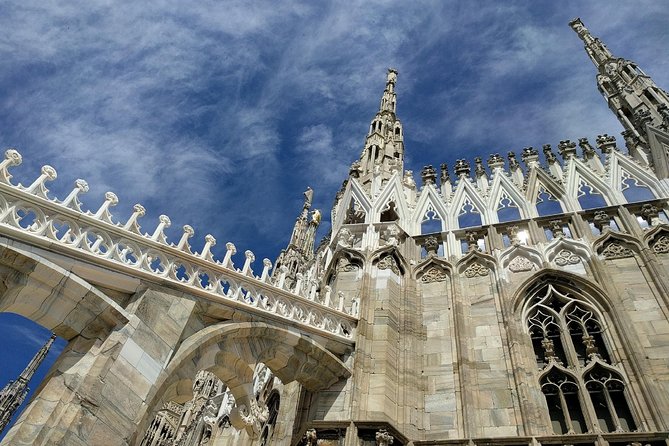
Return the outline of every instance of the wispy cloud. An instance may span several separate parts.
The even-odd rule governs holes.
[[[663,85],[669,85],[667,61],[653,55],[667,44],[666,20],[669,13],[657,2],[611,7],[608,2],[568,2],[563,4],[511,2],[473,6],[455,2],[421,1],[410,5],[385,1],[319,2],[197,2],[186,9],[176,1],[146,3],[9,1],[0,5],[0,56],[4,62],[0,80],[0,141],[20,148],[26,161],[16,176],[32,180],[43,162],[57,166],[60,179],[50,187],[60,195],[66,194],[73,179],[83,176],[92,186],[86,202],[96,208],[106,190],[115,190],[122,200],[117,212],[124,219],[135,202],[143,202],[149,211],[142,224],[149,231],[161,212],[172,216],[174,235],[185,222],[196,226],[198,241],[206,232],[272,259],[288,237],[305,185],[316,189],[316,205],[327,210],[351,162],[359,155],[369,120],[377,109],[386,66],[400,69],[398,112],[405,125],[408,169],[448,161],[475,151],[482,155],[604,132],[615,133],[621,130],[594,88],[594,70],[566,22],[577,14],[620,55],[637,59]]]

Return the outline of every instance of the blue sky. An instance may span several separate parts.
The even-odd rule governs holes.
[[[121,198],[113,215],[125,222],[135,203],[143,203],[148,214],[139,221],[146,232],[152,232],[161,213],[170,216],[173,225],[166,233],[176,242],[185,223],[196,229],[193,245],[201,247],[208,232],[219,240],[213,251],[220,256],[229,240],[238,247],[237,264],[243,264],[243,250],[255,251],[257,271],[264,256],[273,260],[288,239],[306,187],[315,188],[314,205],[324,210],[323,233],[328,229],[329,208],[351,162],[359,157],[369,123],[378,107],[387,67],[398,68],[398,113],[404,125],[408,169],[473,157],[583,137],[593,139],[602,132],[618,136],[622,129],[595,87],[595,70],[567,21],[579,15],[593,34],[602,38],[614,54],[634,60],[662,86],[669,89],[669,9],[663,1],[464,2],[460,1],[352,2],[197,1],[187,5],[173,1],[135,2],[10,0],[0,3],[0,145],[19,149],[25,162],[12,173],[25,184],[37,177],[42,164],[54,165],[60,177],[48,187],[62,199],[78,177],[87,180],[92,190],[82,198],[86,207],[96,209],[109,189]],[[0,384],[19,371],[43,341],[35,339],[22,357],[15,350],[0,345]],[[12,323],[0,318],[0,336],[18,338]]]

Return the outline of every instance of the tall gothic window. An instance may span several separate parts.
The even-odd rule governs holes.
[[[561,283],[541,282],[528,292],[524,313],[526,328],[532,343],[538,368],[541,370],[539,384],[546,400],[546,404],[553,429],[556,434],[634,431],[636,426],[626,395],[626,384],[619,367],[612,363],[608,345],[608,333],[595,307],[575,292],[578,288],[573,284]]]

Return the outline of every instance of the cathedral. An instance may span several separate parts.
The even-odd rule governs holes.
[[[354,161],[333,203],[330,234],[315,243],[322,212],[311,208],[314,191],[308,189],[287,246],[273,263],[266,258],[254,273],[255,254],[245,250],[243,266],[232,263],[237,247],[228,242],[224,259],[215,259],[210,251],[217,241],[209,234],[201,252],[192,252],[188,241],[195,231],[187,225],[180,240],[169,242],[162,231],[172,223],[163,215],[154,231],[143,232],[138,222],[145,212],[140,204],[125,224],[112,221],[111,209],[119,200],[111,191],[97,211],[83,211],[78,196],[89,189],[81,179],[65,200],[52,199],[45,185],[57,176],[49,165],[30,186],[13,185],[9,171],[22,157],[11,148],[0,165],[0,311],[19,312],[69,341],[38,392],[1,444],[188,446],[202,445],[463,446],[486,445],[659,446],[669,442],[669,95],[633,62],[616,56],[577,19],[569,22],[596,69],[596,85],[624,129],[621,140],[604,133],[592,143],[585,138],[490,157],[425,167],[416,175],[404,167],[404,130],[397,114],[397,71],[389,69],[379,108],[371,121],[360,158]]]

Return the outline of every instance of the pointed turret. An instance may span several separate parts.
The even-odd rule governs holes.
[[[0,433],[4,430],[9,423],[14,413],[24,401],[29,391],[28,384],[38,368],[46,356],[56,337],[54,333],[51,337],[32,359],[28,365],[19,376],[16,381],[10,381],[0,392]]]
[[[351,170],[353,175],[369,190],[378,190],[384,180],[389,179],[394,172],[403,172],[404,149],[402,125],[396,115],[396,100],[395,85],[397,81],[397,71],[393,69],[388,69],[386,84],[381,100],[379,110],[372,121],[370,127],[361,156],[360,161],[355,163]]]
[[[304,201],[302,210],[296,220],[288,246],[278,255],[273,272],[274,277],[280,274],[283,266],[287,268],[286,277],[286,282],[290,287],[295,281],[298,273],[303,273],[307,265],[314,257],[314,245],[316,232],[321,220],[321,214],[319,210],[311,210],[313,195],[313,191],[309,186],[304,193]]]
[[[630,153],[635,159],[643,164],[653,166],[660,177],[669,177],[669,167],[667,163],[667,156],[658,139],[665,140],[669,129],[669,95],[662,89],[632,61],[614,56],[599,38],[593,37],[580,19],[576,18],[569,23],[584,43],[587,54],[598,70],[597,79],[598,88],[607,101],[608,105],[625,128],[624,136]]]

